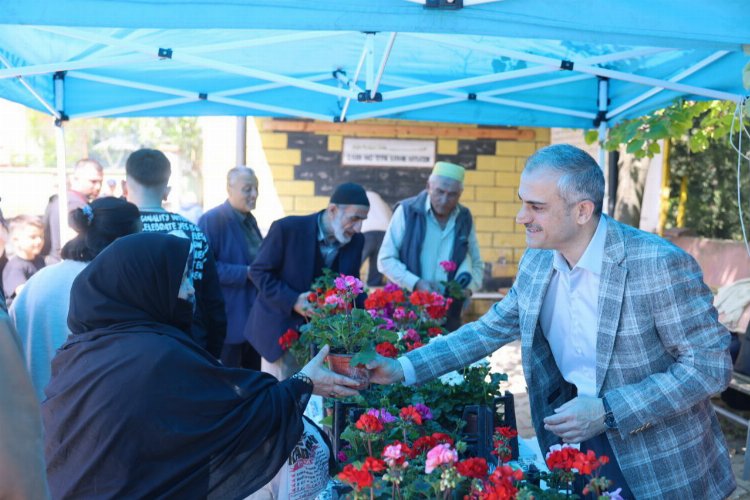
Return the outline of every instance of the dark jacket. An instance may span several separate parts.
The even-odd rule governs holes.
[[[214,256],[222,292],[224,297],[227,320],[227,333],[225,343],[232,344],[239,344],[245,341],[243,333],[250,309],[257,294],[257,290],[248,277],[248,269],[252,262],[238,217],[228,201],[206,212],[197,223],[207,237],[210,248]],[[260,237],[260,232],[255,224],[255,229]]]
[[[251,278],[260,291],[251,310],[246,327],[246,337],[257,351],[268,361],[275,362],[283,353],[277,341],[289,328],[296,328],[303,323],[303,318],[294,311],[293,307],[300,293],[309,290],[314,279],[322,275],[323,260],[318,245],[318,212],[307,216],[288,216],[273,223],[251,268]],[[332,267],[335,272],[358,277],[364,238],[361,234],[355,234],[350,242],[340,248]]]

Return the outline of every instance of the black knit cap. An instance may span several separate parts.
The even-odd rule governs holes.
[[[330,199],[330,203],[346,205],[357,205],[370,206],[365,190],[361,185],[354,183],[348,182],[338,186],[333,193]]]

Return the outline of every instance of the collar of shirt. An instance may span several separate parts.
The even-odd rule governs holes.
[[[607,222],[605,216],[601,216],[595,232],[585,251],[573,269],[570,269],[567,262],[560,252],[554,250],[553,265],[554,269],[559,272],[571,272],[575,269],[584,269],[600,277],[603,260],[607,229]]]
[[[336,239],[334,234],[327,234],[324,226],[323,219],[324,212],[321,212],[318,217],[317,223],[318,229],[318,242],[324,245],[329,246],[334,246],[338,247],[340,243]]]

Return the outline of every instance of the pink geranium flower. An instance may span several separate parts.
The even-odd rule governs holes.
[[[444,270],[447,273],[453,272],[457,269],[457,265],[455,262],[451,261],[441,261],[439,264]]]
[[[425,465],[425,472],[428,474],[441,465],[447,464],[449,465],[458,461],[458,456],[457,451],[447,444],[438,444],[427,453]]]

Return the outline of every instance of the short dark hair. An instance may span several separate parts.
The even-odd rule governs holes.
[[[171,165],[167,157],[161,151],[154,149],[141,149],[132,153],[128,158],[126,162],[126,175],[130,177],[140,184],[147,187],[152,187],[164,185],[168,183],[171,173]]]
[[[140,212],[135,205],[119,198],[111,197],[105,197],[94,200],[84,208],[77,208],[69,213],[69,223],[79,234],[63,246],[61,253],[62,259],[86,262],[91,261],[105,248],[117,238],[140,231],[141,227]]]

